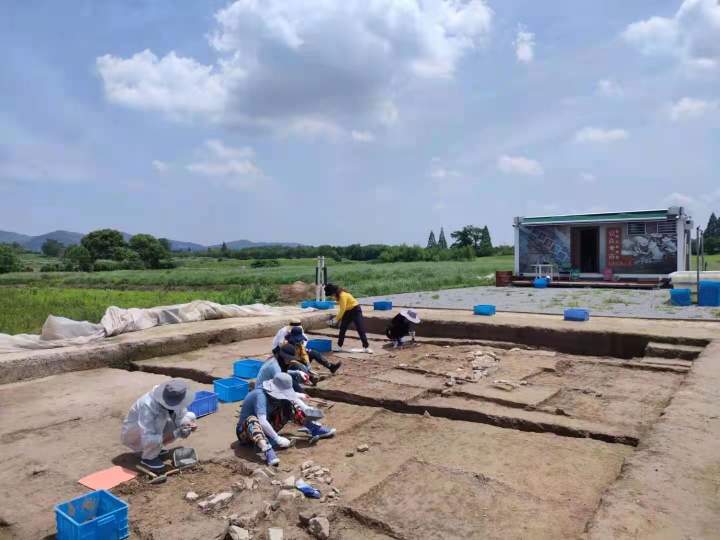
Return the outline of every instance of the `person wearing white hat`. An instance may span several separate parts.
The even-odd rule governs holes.
[[[416,325],[420,324],[421,321],[417,313],[411,309],[404,309],[392,319],[386,330],[386,335],[393,343],[394,347],[401,347],[403,344],[403,338],[410,335],[414,343]]]
[[[149,392],[140,397],[130,409],[123,423],[121,431],[121,440],[124,445],[141,454],[141,463],[148,468],[156,470],[164,468],[164,463],[160,457],[164,450],[164,444],[168,444],[179,438],[187,438],[196,428],[196,415],[187,409],[194,399],[194,392],[189,391],[186,383],[180,379],[173,379],[156,386]]]
[[[273,447],[288,448],[292,442],[277,433],[290,421],[303,425],[312,439],[328,438],[334,436],[336,430],[320,425],[316,420],[322,418],[322,412],[307,406],[303,403],[299,394],[294,391],[292,377],[286,373],[278,373],[270,380],[265,381],[246,396],[242,405],[236,429],[236,436],[240,442],[253,445],[262,453],[267,464],[275,466],[280,463]]]

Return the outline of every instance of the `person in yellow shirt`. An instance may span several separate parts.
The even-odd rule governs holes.
[[[361,340],[364,353],[370,353],[374,352],[369,348],[362,311],[360,304],[348,291],[333,284],[327,284],[325,287],[325,294],[329,297],[334,297],[338,304],[338,313],[333,322],[339,325],[339,333],[337,347],[333,350],[336,352],[343,352],[343,344],[345,339],[345,335],[351,323],[354,324],[356,330]]]

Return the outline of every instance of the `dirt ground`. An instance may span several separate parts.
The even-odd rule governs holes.
[[[328,423],[339,430],[337,436],[309,448],[300,438],[296,447],[281,453],[281,467],[269,473],[251,449],[238,446],[234,434],[237,404],[222,404],[218,412],[199,420],[200,430],[185,443],[196,448],[203,463],[159,486],[146,485],[142,476],[113,490],[130,505],[131,537],[144,540],[167,538],[196,539],[224,538],[229,521],[245,526],[255,538],[266,538],[270,527],[283,528],[285,538],[312,538],[298,515],[310,511],[329,518],[331,538],[580,538],[604,491],[614,481],[642,435],[655,422],[685,376],[683,372],[642,369],[616,359],[559,354],[552,351],[470,345],[449,346],[422,344],[399,350],[385,349],[375,342],[376,355],[340,354],[344,368],[307,392],[323,401]],[[76,479],[116,463],[132,468],[137,461],[119,442],[119,427],[125,412],[137,397],[171,375],[186,376],[195,391],[211,387],[197,382],[230,375],[235,358],[260,355],[264,340],[249,340],[140,362],[138,366],[154,373],[100,368],[0,386],[0,410],[4,411],[0,436],[6,464],[0,474],[1,519],[8,523],[0,532],[11,538],[51,538],[54,531],[53,505],[86,492]],[[279,494],[286,478],[308,476],[300,466],[309,459],[328,472],[310,480],[324,494],[320,501]],[[202,500],[221,492],[234,493],[228,505],[206,513],[184,497],[191,490]],[[285,432],[296,435],[292,425]]]

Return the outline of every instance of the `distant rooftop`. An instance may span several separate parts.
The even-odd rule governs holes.
[[[604,213],[575,214],[550,216],[522,217],[516,219],[521,225],[543,225],[573,223],[601,223],[616,222],[639,221],[664,221],[671,215],[668,209],[659,209],[655,210],[629,211],[620,212]]]

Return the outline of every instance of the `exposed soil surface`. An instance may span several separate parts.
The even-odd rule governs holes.
[[[296,447],[280,452],[281,466],[268,472],[251,448],[238,446],[234,434],[237,404],[222,404],[218,412],[199,420],[199,431],[182,444],[196,448],[202,464],[170,478],[164,485],[148,485],[143,475],[113,490],[130,505],[131,539],[224,539],[229,522],[244,526],[256,538],[266,538],[270,527],[283,528],[285,539],[312,538],[301,512],[328,517],[331,539],[542,538],[575,538],[583,536],[605,492],[618,477],[626,459],[633,455],[683,382],[689,365],[642,367],[642,362],[475,344],[451,345],[420,344],[399,350],[382,349],[377,342],[377,355],[344,354],[342,370],[308,390],[326,412],[326,423],[339,429],[336,437],[309,447],[293,425],[284,434],[299,437]],[[1,440],[5,467],[0,471],[0,516],[9,526],[0,526],[0,537],[41,538],[54,534],[53,505],[86,492],[76,479],[116,463],[132,468],[137,461],[119,442],[120,421],[135,399],[171,374],[188,377],[195,390],[211,388],[201,383],[232,374],[232,362],[240,356],[256,356],[264,350],[257,340],[142,361],[138,366],[154,373],[106,369],[70,373],[0,386]],[[322,491],[322,500],[305,499],[295,489],[280,495],[287,477],[305,478]],[[234,494],[227,504],[203,512],[197,503],[224,491]],[[189,491],[197,493],[197,502],[184,499]]]

